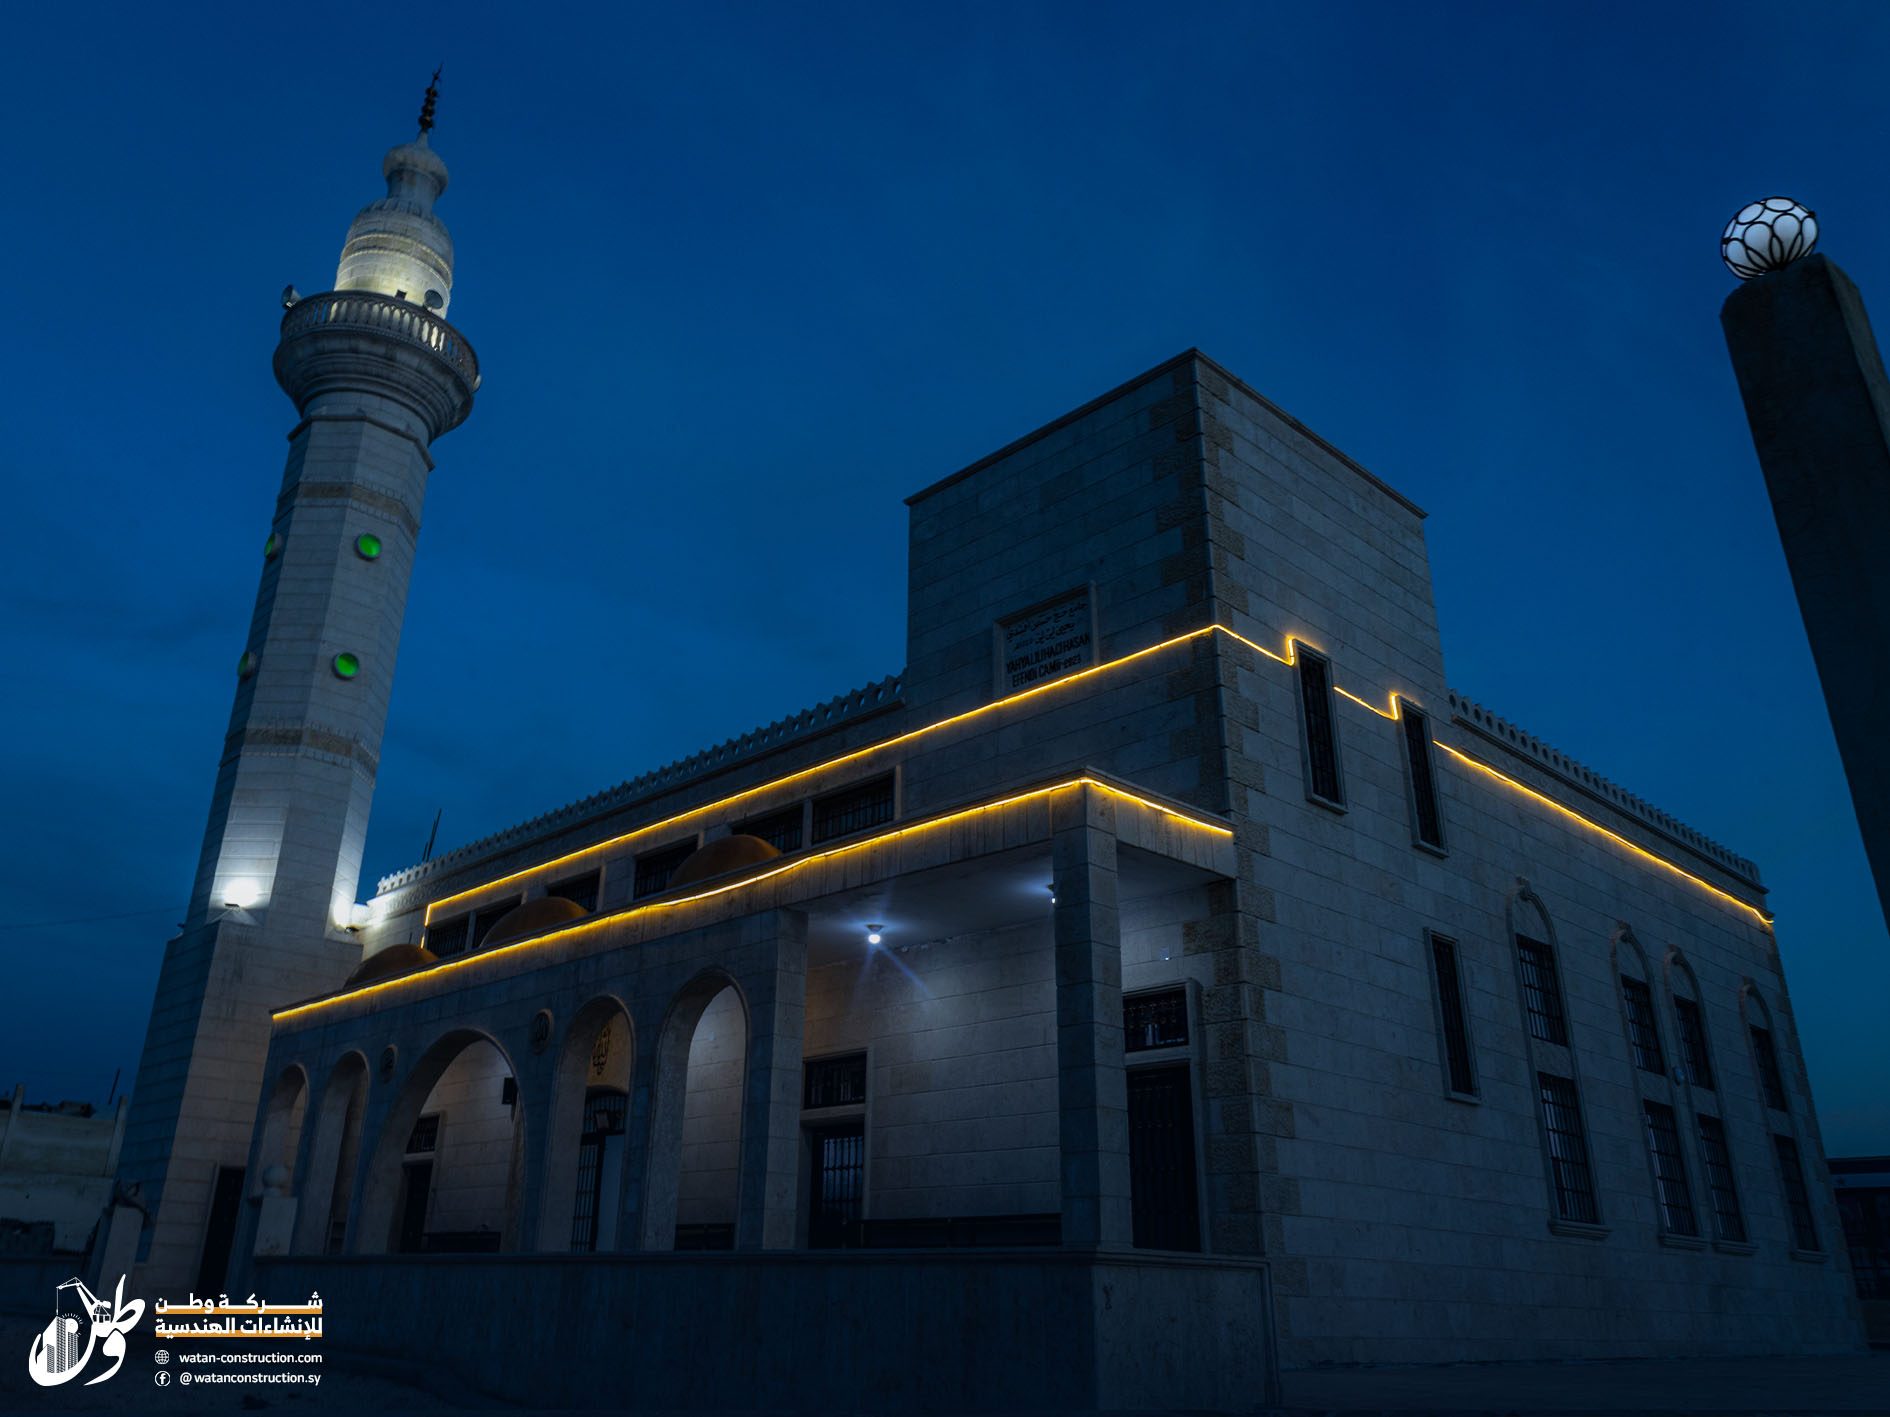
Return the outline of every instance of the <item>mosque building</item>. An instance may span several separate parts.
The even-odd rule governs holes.
[[[906,667],[883,679],[384,879],[362,905],[357,879],[433,444],[472,411],[478,359],[448,317],[455,274],[429,95],[418,137],[386,155],[388,194],[354,219],[330,293],[287,294],[275,372],[298,410],[187,923],[167,950],[128,1124],[105,1245],[147,1292],[321,1292],[331,1338],[424,1354],[490,1391],[554,1401],[609,1390],[640,1407],[1087,1407],[1247,1410],[1268,1396],[1280,1365],[1853,1350],[1862,1332],[1775,932],[1758,868],[1448,686],[1419,507],[1196,350],[1169,360],[911,496]]]

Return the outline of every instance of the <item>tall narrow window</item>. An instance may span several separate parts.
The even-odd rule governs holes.
[[[1530,1032],[1536,1038],[1547,1043],[1566,1046],[1568,1037],[1551,948],[1547,944],[1519,935],[1516,940],[1521,971],[1524,999]]]
[[[1813,1252],[1820,1247],[1797,1145],[1793,1137],[1775,1134],[1772,1139],[1783,1183],[1787,1205],[1793,1228],[1795,1248]]]
[[[1651,990],[1645,982],[1623,974],[1621,983],[1630,1044],[1636,1066],[1642,1070],[1656,1074],[1664,1074],[1665,1070]]]
[[[1749,1030],[1763,1096],[1767,1106],[1780,1111],[1790,1110],[1771,1030],[1753,1024]]]
[[[1400,723],[1404,739],[1411,787],[1415,838],[1419,843],[1439,850],[1443,849],[1443,827],[1432,754],[1428,716],[1410,704],[1400,701]]]
[[[1562,1220],[1592,1224],[1599,1218],[1577,1094],[1572,1080],[1538,1072],[1539,1097],[1548,1144],[1557,1213]]]
[[[1475,1096],[1477,1088],[1472,1063],[1468,1025],[1464,1005],[1456,942],[1433,933],[1429,937],[1440,1018],[1446,1079],[1449,1092],[1465,1096]]]
[[[1664,1226],[1670,1233],[1683,1236],[1698,1236],[1698,1230],[1673,1109],[1661,1103],[1644,1100],[1643,1111],[1648,1143],[1654,1166],[1657,1196]]]
[[[1740,1242],[1746,1241],[1746,1231],[1735,1185],[1732,1165],[1723,1122],[1717,1117],[1702,1113],[1698,1115],[1699,1134],[1709,1190],[1713,1204],[1717,1234],[1721,1240]]]
[[[1696,1086],[1711,1090],[1716,1088],[1707,1045],[1703,1017],[1698,1003],[1693,999],[1677,996],[1673,999],[1679,1031],[1682,1053],[1687,1073],[1687,1080]]]
[[[1331,805],[1342,806],[1344,801],[1339,762],[1330,665],[1323,657],[1296,643],[1295,655],[1300,693],[1305,749],[1308,796]]]

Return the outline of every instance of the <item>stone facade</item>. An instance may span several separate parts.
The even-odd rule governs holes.
[[[361,1260],[485,1226],[523,1284],[636,1292],[649,1252],[708,1245],[746,1251],[1017,1246],[1148,1259],[1149,1314],[1178,1315],[1227,1278],[1174,1252],[1194,1249],[1268,1279],[1278,1354],[1287,1364],[1846,1350],[1861,1332],[1778,948],[1755,867],[1448,688],[1419,509],[1203,356],[1190,351],[912,499],[909,668],[900,676],[383,881],[362,934],[362,972],[337,992],[277,1003],[249,1170],[291,1166],[300,1254],[267,1270],[333,1292],[423,1291],[426,1258]],[[478,1155],[439,1154],[426,1213],[407,1214],[399,1185],[406,1138],[427,1111]],[[739,830],[769,834],[783,853],[679,885],[656,870]],[[552,890],[594,899],[594,910],[514,935],[502,917]],[[559,1279],[550,1258],[605,1268],[584,1281]],[[454,1081],[475,1050],[489,1071],[474,1089]],[[1259,1401],[1249,1379],[1200,1406]]]

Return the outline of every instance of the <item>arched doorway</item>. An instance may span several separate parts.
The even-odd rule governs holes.
[[[664,1025],[658,1051],[651,1125],[649,1179],[643,1223],[643,1247],[653,1249],[730,1249],[735,1241],[740,1185],[740,1166],[749,1023],[746,1004],[731,978],[718,971],[696,977],[678,996]]]
[[[619,1223],[627,1157],[627,1111],[634,1053],[632,1027],[625,1007],[614,998],[599,998],[580,1009],[566,1033],[556,1066],[538,1246],[543,1251],[601,1252],[620,1248]]]
[[[357,1253],[477,1253],[516,1249],[524,1120],[515,1070],[504,1050],[485,1034],[458,1029],[437,1041],[413,1068],[381,1127],[368,1173],[354,1247]]]
[[[350,1052],[332,1069],[318,1103],[301,1193],[302,1203],[297,1219],[294,1251],[301,1253],[338,1254],[343,1251],[354,1177],[360,1152],[368,1091],[368,1066],[360,1052]]]

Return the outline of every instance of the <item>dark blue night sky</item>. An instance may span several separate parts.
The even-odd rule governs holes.
[[[947,6],[416,6],[27,8],[10,16],[0,71],[7,200],[0,457],[12,520],[1,570],[6,804],[0,823],[0,1084],[103,1101],[115,1068],[134,1070],[161,950],[188,892],[293,413],[269,372],[282,285],[327,289],[347,221],[380,191],[380,154],[409,136],[428,72],[445,60],[436,146],[453,170],[441,211],[459,246],[452,317],[479,348],[487,379],[470,424],[439,443],[367,855],[367,880],[417,859],[437,808],[449,848],[900,668],[904,641],[905,495],[1188,346],[1196,344],[1424,506],[1451,683],[1763,866],[1830,1151],[1890,1153],[1890,950],[1716,317],[1733,280],[1716,259],[1719,228],[1743,201],[1781,191],[1819,209],[1826,241],[1890,327],[1889,7],[1046,5]]]

